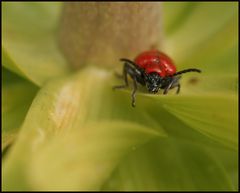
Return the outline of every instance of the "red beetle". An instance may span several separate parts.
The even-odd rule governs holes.
[[[134,88],[132,94],[132,106],[135,107],[135,95],[137,88],[137,83],[147,87],[148,91],[152,93],[157,93],[160,89],[164,89],[163,94],[167,94],[168,90],[177,87],[177,95],[180,90],[180,86],[179,79],[182,77],[178,75],[188,72],[201,72],[201,70],[193,68],[187,69],[177,72],[174,64],[172,60],[165,54],[157,50],[149,50],[151,51],[146,51],[142,53],[135,58],[134,62],[128,59],[123,58],[119,60],[124,62],[123,75],[125,81],[125,85],[115,86],[114,89],[118,89],[128,87],[128,82],[127,75],[128,73],[133,80],[133,84]]]

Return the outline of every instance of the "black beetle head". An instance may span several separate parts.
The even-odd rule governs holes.
[[[146,84],[146,86],[149,92],[153,93],[157,93],[161,86],[161,83],[162,77],[159,76],[159,74],[154,72],[154,73],[147,74],[145,78]]]

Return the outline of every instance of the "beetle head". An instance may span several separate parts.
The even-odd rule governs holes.
[[[149,92],[153,93],[157,93],[161,86],[161,83],[162,77],[159,76],[158,73],[154,73],[156,72],[148,74],[145,76],[146,86]]]

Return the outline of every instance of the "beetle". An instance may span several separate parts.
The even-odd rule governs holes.
[[[177,72],[176,67],[171,58],[164,53],[160,51],[156,50],[150,50],[142,53],[137,56],[134,61],[125,58],[121,58],[120,61],[124,63],[122,75],[124,79],[125,83],[124,85],[114,86],[113,89],[120,89],[125,88],[129,86],[127,75],[131,77],[133,81],[133,90],[131,95],[132,99],[132,106],[135,107],[135,103],[136,99],[135,95],[137,90],[137,83],[148,88],[148,92],[156,94],[160,89],[164,89],[163,94],[167,94],[170,89],[177,87],[176,95],[180,92],[180,86],[179,79],[181,78],[181,74],[189,72],[196,72],[200,73],[202,71],[195,68],[191,68],[183,70]]]

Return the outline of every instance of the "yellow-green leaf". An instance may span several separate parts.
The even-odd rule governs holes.
[[[8,69],[29,80],[39,86],[41,85],[49,79],[65,74],[69,71],[65,60],[58,47],[57,38],[57,32],[58,22],[61,11],[61,4],[57,3],[39,3],[35,2],[29,3],[5,3],[2,4],[2,44],[2,64]]]
[[[34,85],[3,68],[2,69],[2,151],[9,145],[13,142],[17,135],[17,133],[25,117],[33,99],[37,92],[38,88]]]
[[[29,111],[18,138],[5,160],[3,167],[3,190],[98,190],[111,173],[123,156],[148,140],[157,136],[166,136],[160,126],[150,127],[154,123],[142,125],[140,121],[136,122],[130,121],[130,117],[122,113],[127,109],[122,109],[120,103],[114,106],[113,92],[111,87],[107,87],[111,74],[99,69],[88,69],[70,77],[54,81],[45,86],[38,94]],[[130,106],[126,111],[133,110]],[[108,99],[108,103],[104,102]]]

